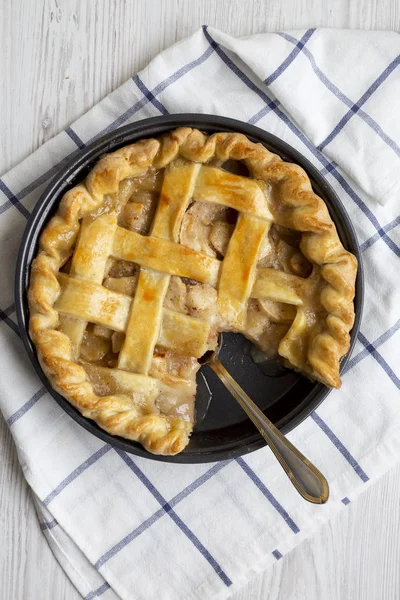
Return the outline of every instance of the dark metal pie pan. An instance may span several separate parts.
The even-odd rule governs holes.
[[[193,432],[189,446],[177,456],[163,457],[150,454],[139,444],[107,433],[90,420],[86,418],[65,399],[54,391],[39,365],[34,347],[28,335],[29,312],[26,295],[29,282],[30,265],[37,252],[39,236],[65,192],[83,179],[102,155],[144,138],[155,137],[179,126],[192,126],[210,134],[219,131],[231,131],[243,133],[254,142],[259,142],[286,160],[301,165],[308,174],[315,192],[325,201],[344,247],[357,256],[359,263],[355,301],[356,319],[351,335],[351,349],[340,365],[342,371],[355,344],[360,324],[363,301],[363,274],[360,250],[353,226],[338,196],[313,165],[297,151],[281,140],[267,132],[242,122],[218,116],[191,114],[177,114],[139,121],[101,137],[84,149],[61,168],[39,200],[32,213],[23,236],[16,271],[15,291],[17,315],[23,341],[33,366],[51,395],[72,418],[87,430],[111,445],[140,456],[157,460],[181,463],[197,463],[224,460],[242,455],[262,447],[266,444],[241,409],[219,381],[209,367],[202,368],[198,378],[199,387],[197,403],[199,420]],[[273,422],[285,433],[297,426],[323,401],[331,390],[322,384],[313,382],[289,370],[279,377],[265,376],[250,357],[250,343],[238,334],[224,335],[224,346],[221,352],[221,360],[242,386]],[[213,393],[211,403],[208,389]]]

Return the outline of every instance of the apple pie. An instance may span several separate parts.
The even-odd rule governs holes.
[[[301,167],[287,162],[239,133],[217,133],[209,136],[195,129],[179,128],[158,139],[141,140],[102,157],[83,182],[68,191],[42,233],[38,253],[32,264],[29,290],[30,332],[42,367],[54,389],[107,432],[139,442],[151,453],[171,455],[181,452],[188,443],[193,428],[196,379],[200,357],[216,347],[219,332],[232,331],[246,336],[266,357],[279,356],[287,367],[331,387],[340,387],[339,360],[348,352],[353,321],[357,259],[343,248],[325,203],[313,192],[309,178]]]

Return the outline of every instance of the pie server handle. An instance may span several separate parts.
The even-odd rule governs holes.
[[[254,424],[269,446],[294,486],[304,499],[312,503],[323,504],[329,499],[329,488],[327,480],[319,470],[284,436],[256,405],[233,378],[215,355],[208,364],[232,394]]]

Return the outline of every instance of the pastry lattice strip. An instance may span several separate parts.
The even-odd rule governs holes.
[[[171,275],[186,277],[218,287],[218,304],[221,315],[235,330],[245,328],[247,302],[250,297],[266,299],[300,306],[302,301],[299,291],[304,288],[306,280],[272,269],[259,269],[256,277],[257,261],[262,242],[271,225],[270,216],[264,195],[256,182],[209,167],[201,167],[197,164],[179,164],[172,163],[166,172],[157,210],[150,236],[144,236],[117,226],[117,217],[110,215],[101,215],[94,220],[90,217],[84,220],[73,258],[69,277],[63,274],[58,277],[63,289],[54,307],[69,318],[63,320],[63,331],[67,329],[74,346],[78,348],[88,322],[99,324],[126,335],[118,360],[118,368],[142,374],[148,374],[156,345],[198,358],[206,352],[210,331],[209,323],[163,308],[163,304]],[[240,213],[224,259],[220,261],[177,243],[183,217],[192,197],[238,209],[245,204],[246,189],[249,197],[246,213]],[[141,266],[136,293],[134,299],[101,286],[109,256],[121,260],[134,262]],[[261,212],[264,218],[255,218],[254,212]]]

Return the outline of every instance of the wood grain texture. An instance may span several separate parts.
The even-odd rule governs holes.
[[[0,95],[0,114],[2,129],[0,140],[0,173],[6,171],[64,128],[142,67],[165,47],[189,35],[204,23],[238,36],[268,31],[322,26],[326,27],[400,30],[400,3],[396,0],[116,0],[98,0],[94,2],[78,0],[3,0],[0,4],[0,77],[2,88]],[[231,596],[235,600],[306,600],[397,600],[400,596],[400,544],[398,537],[400,526],[400,466],[384,477],[315,534],[261,575],[257,575],[242,589]],[[80,597],[54,559],[39,528],[30,494],[21,472],[10,433],[0,416],[0,600],[76,600]]]

